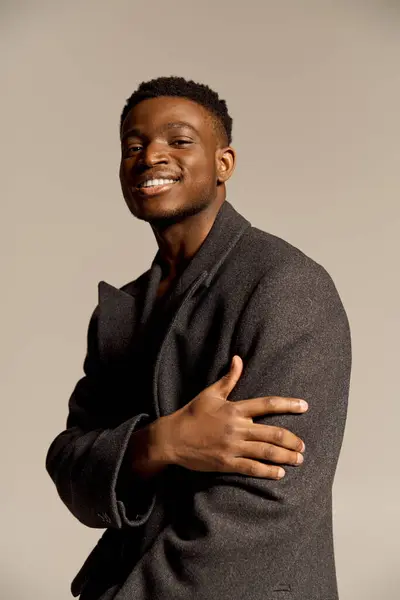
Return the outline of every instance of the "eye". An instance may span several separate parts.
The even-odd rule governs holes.
[[[182,139],[172,140],[172,144],[176,144],[180,145],[185,144],[191,144],[192,142],[188,140]]]
[[[125,148],[125,150],[123,152],[123,156],[125,157],[129,157],[137,152],[142,147],[139,145],[132,145],[132,146]]]

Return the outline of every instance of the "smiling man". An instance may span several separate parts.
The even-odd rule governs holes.
[[[165,262],[164,280],[160,290],[164,291],[182,270],[206,237],[225,198],[225,183],[231,176],[235,163],[235,151],[229,146],[230,136],[219,119],[205,106],[193,100],[176,96],[170,97],[162,96],[144,100],[132,107],[128,101],[121,118],[121,133],[122,155],[120,174],[123,193],[128,206],[134,216],[150,223],[161,251],[161,257]],[[222,115],[228,129],[231,125],[231,121],[227,113]],[[156,154],[156,158],[149,156],[145,159],[146,154]],[[197,94],[202,97],[202,89]],[[207,98],[203,91],[205,103]]]
[[[107,529],[72,583],[72,593],[84,600],[212,600],[264,600],[268,599],[331,600],[338,599],[332,531],[332,486],[344,432],[351,370],[351,343],[348,319],[334,284],[324,268],[286,241],[253,226],[226,199],[226,183],[234,171],[236,154],[232,146],[232,121],[225,102],[207,86],[177,77],[162,77],[141,84],[127,101],[120,122],[121,154],[120,181],[126,203],[133,216],[150,224],[159,247],[149,270],[121,288],[100,281],[98,303],[90,319],[83,378],[77,383],[69,401],[67,425],[50,446],[45,463],[63,501],[76,518],[87,526]],[[254,197],[254,202],[267,203],[269,199]]]

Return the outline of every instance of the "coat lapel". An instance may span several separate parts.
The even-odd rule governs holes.
[[[158,287],[161,276],[161,267],[154,259],[151,268],[136,280],[120,288],[114,286],[104,281],[100,281],[98,285],[99,303],[98,337],[101,356],[107,363],[123,361],[129,356],[134,342],[142,331],[150,315],[152,306],[155,300]]]
[[[212,279],[216,273],[247,228],[251,227],[251,223],[236,211],[226,199],[220,208],[212,227],[204,241],[183,272],[180,276],[175,284],[170,298],[172,299],[185,294],[193,283],[206,271],[208,275],[202,285],[209,286]],[[153,261],[153,265],[159,262],[160,258],[160,251],[158,251]]]
[[[99,299],[99,321],[98,330],[100,354],[105,363],[124,364],[131,355],[133,345],[138,342],[152,311],[162,273],[160,258],[160,250],[154,258],[150,269],[134,281],[119,289],[104,281],[98,283]],[[176,282],[164,303],[163,311],[173,302],[175,313],[163,341],[160,345],[155,363],[153,380],[154,400],[156,414],[160,416],[159,403],[159,387],[158,376],[162,352],[172,326],[178,320],[181,307],[195,291],[203,286],[208,287],[212,279],[240,238],[252,224],[237,212],[229,202],[224,201],[207,237]]]
[[[113,363],[125,357],[129,350],[134,335],[137,318],[138,303],[136,297],[109,284],[102,280],[98,285],[99,301],[98,339],[100,358],[107,364]]]

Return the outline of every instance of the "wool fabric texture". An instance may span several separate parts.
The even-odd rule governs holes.
[[[351,337],[347,315],[331,277],[322,266],[285,240],[254,227],[225,199],[210,232],[169,293],[153,313],[161,273],[160,252],[156,254],[149,270],[120,289],[103,281],[99,283],[99,301],[90,319],[83,375],[70,396],[66,428],[51,443],[45,464],[62,500],[75,517],[88,527],[106,529],[72,583],[71,592],[83,600],[338,600],[332,526],[332,487],[345,428],[351,369]],[[230,473],[202,473],[172,465],[150,483],[131,476],[125,455],[132,432],[161,416],[171,414],[228,372],[233,354],[239,354],[244,364],[242,375],[229,397],[230,401],[273,395],[303,398],[310,404],[307,413],[270,415],[254,418],[254,422],[287,428],[306,442],[305,459],[301,467],[285,466],[286,476],[279,481]]]

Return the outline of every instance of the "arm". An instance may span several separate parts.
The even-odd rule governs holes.
[[[146,434],[149,415],[141,413],[121,423],[115,422],[115,415],[107,412],[114,407],[109,398],[117,397],[116,381],[111,382],[99,360],[97,348],[97,308],[90,319],[87,340],[87,351],[84,363],[84,377],[78,381],[69,401],[69,411],[66,427],[53,441],[46,456],[46,468],[55,484],[60,497],[74,516],[87,526],[95,528],[111,527],[115,528],[134,527],[143,524],[148,518],[154,506],[155,498],[152,487],[152,475],[156,475],[164,466],[159,461],[155,467],[147,460],[147,475],[144,467],[135,474],[132,470],[133,459],[131,450]]]
[[[286,414],[263,417],[257,422],[285,427],[305,441],[306,457],[302,467],[286,467],[286,476],[280,481],[232,474],[183,471],[181,475],[182,486],[176,498],[176,512],[169,524],[135,566],[127,584],[138,598],[155,597],[205,600],[212,597],[221,600],[239,600],[244,597],[269,598],[277,582],[284,581],[297,557],[330,507],[332,483],[341,446],[346,416],[351,364],[350,332],[347,318],[333,281],[320,265],[299,262],[288,264],[261,280],[244,311],[238,329],[238,335],[230,355],[239,354],[244,360],[244,372],[229,400],[269,395],[292,396],[307,399],[309,411],[301,415]]]

